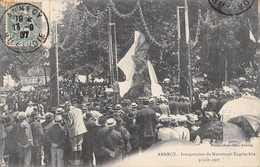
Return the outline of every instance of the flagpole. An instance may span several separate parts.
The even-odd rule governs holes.
[[[109,39],[109,59],[110,65],[109,63],[110,67],[110,84],[113,85],[114,76],[113,73],[114,73],[113,68],[113,46],[112,39],[112,35],[111,24],[112,26],[111,19],[111,10],[109,7],[109,23],[108,27]]]
[[[184,7],[177,6],[177,25],[178,39],[178,70],[177,83],[180,83],[180,73],[181,75],[180,69],[181,71],[180,64],[180,40],[181,36],[180,27],[180,13],[179,9]]]
[[[114,36],[115,40],[114,38],[115,48],[115,59],[116,63],[115,61],[116,71],[116,81],[118,81],[118,66],[117,65],[118,61],[117,50],[117,46],[116,33],[116,23],[113,23],[114,27]]]
[[[55,46],[56,51],[55,49],[56,53],[56,68],[57,82],[57,108],[59,105],[59,65],[58,50],[58,41],[57,26],[57,22],[56,20],[55,35],[55,40],[56,46],[55,44],[56,48]]]
[[[191,57],[190,42],[189,26],[188,10],[188,7],[187,0],[183,1],[185,2],[184,9],[185,7],[185,23],[186,37],[186,41],[188,48],[188,70],[189,80],[188,78],[189,82],[189,97],[191,105],[192,107],[193,95],[192,97],[193,92],[192,87],[192,79],[191,64]]]

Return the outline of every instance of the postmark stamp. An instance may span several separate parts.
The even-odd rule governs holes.
[[[233,16],[231,15],[238,15],[243,13],[249,9],[253,5],[255,0],[208,0],[211,6],[217,11],[222,14]]]
[[[46,41],[49,34],[49,25],[48,20],[44,12],[37,6],[33,4],[27,3],[18,3],[9,7],[1,17],[0,22],[1,29],[3,29],[6,31],[0,31],[0,37],[7,47],[16,52],[21,53],[27,53],[32,52],[36,50]]]

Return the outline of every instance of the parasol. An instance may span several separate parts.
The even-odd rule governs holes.
[[[244,116],[240,116],[232,118],[227,122],[232,123],[238,126],[243,129],[245,133],[246,133],[248,137],[254,137],[258,135],[260,128],[260,117],[252,115],[242,115]]]
[[[252,115],[259,116],[260,114],[260,99],[254,96],[248,95],[243,95],[243,96],[237,99],[233,100],[230,101],[225,104],[224,104],[219,113],[222,117],[222,119],[225,123],[226,122],[231,118],[243,115]]]
[[[200,135],[201,140],[206,139],[214,139],[219,142],[236,141],[244,141],[248,140],[244,131],[236,125],[231,123],[224,122],[218,121],[213,121],[215,122],[210,122],[201,127],[196,133],[199,137]]]
[[[233,89],[235,92],[239,92],[240,91],[238,87],[235,85],[229,85],[229,87]]]

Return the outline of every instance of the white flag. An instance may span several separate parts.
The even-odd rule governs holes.
[[[250,40],[251,40],[256,43],[256,41],[254,36],[251,30],[249,30],[249,36]]]
[[[149,60],[148,59],[147,63],[149,74],[151,82],[151,88],[152,94],[153,96],[157,96],[157,97],[164,94],[162,90],[162,88],[158,83],[157,77],[154,70],[153,66]]]
[[[118,62],[118,66],[124,73],[126,77],[126,80],[123,82],[118,82],[120,90],[120,96],[122,97],[128,92],[132,85],[133,76],[135,71],[135,64],[132,58],[132,57],[135,53],[135,51],[140,34],[140,32],[136,31],[135,32],[135,36],[133,45],[131,47],[124,57]]]

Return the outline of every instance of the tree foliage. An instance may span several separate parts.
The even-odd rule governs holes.
[[[108,7],[110,7],[112,15],[112,22],[116,23],[116,32],[118,60],[122,58],[131,46],[133,42],[133,36],[135,30],[141,31],[145,36],[150,47],[148,51],[149,59],[153,64],[159,80],[162,80],[167,77],[171,78],[178,75],[177,70],[178,65],[177,26],[177,6],[183,6],[184,2],[181,0],[174,1],[170,0],[129,1],[115,0],[111,1],[101,0],[91,0],[87,1],[80,1],[78,5],[74,6],[69,2],[67,8],[63,13],[64,17],[59,25],[59,48],[61,75],[72,77],[76,74],[91,74],[95,77],[109,78],[109,58],[108,53],[109,49],[108,32]],[[211,8],[207,2],[201,0],[195,1],[188,1],[189,6],[190,34],[192,46],[191,51],[193,68],[193,75],[201,72],[213,77],[208,78],[219,85],[224,79],[224,70],[225,58],[228,62],[228,73],[229,79],[246,74],[244,68],[249,66],[254,52],[255,47],[248,38],[248,31],[245,27],[247,16],[243,15],[229,17],[218,13]],[[199,9],[201,12],[201,19],[200,14]],[[112,4],[107,2],[113,2]],[[122,77],[120,72],[120,78]]]

